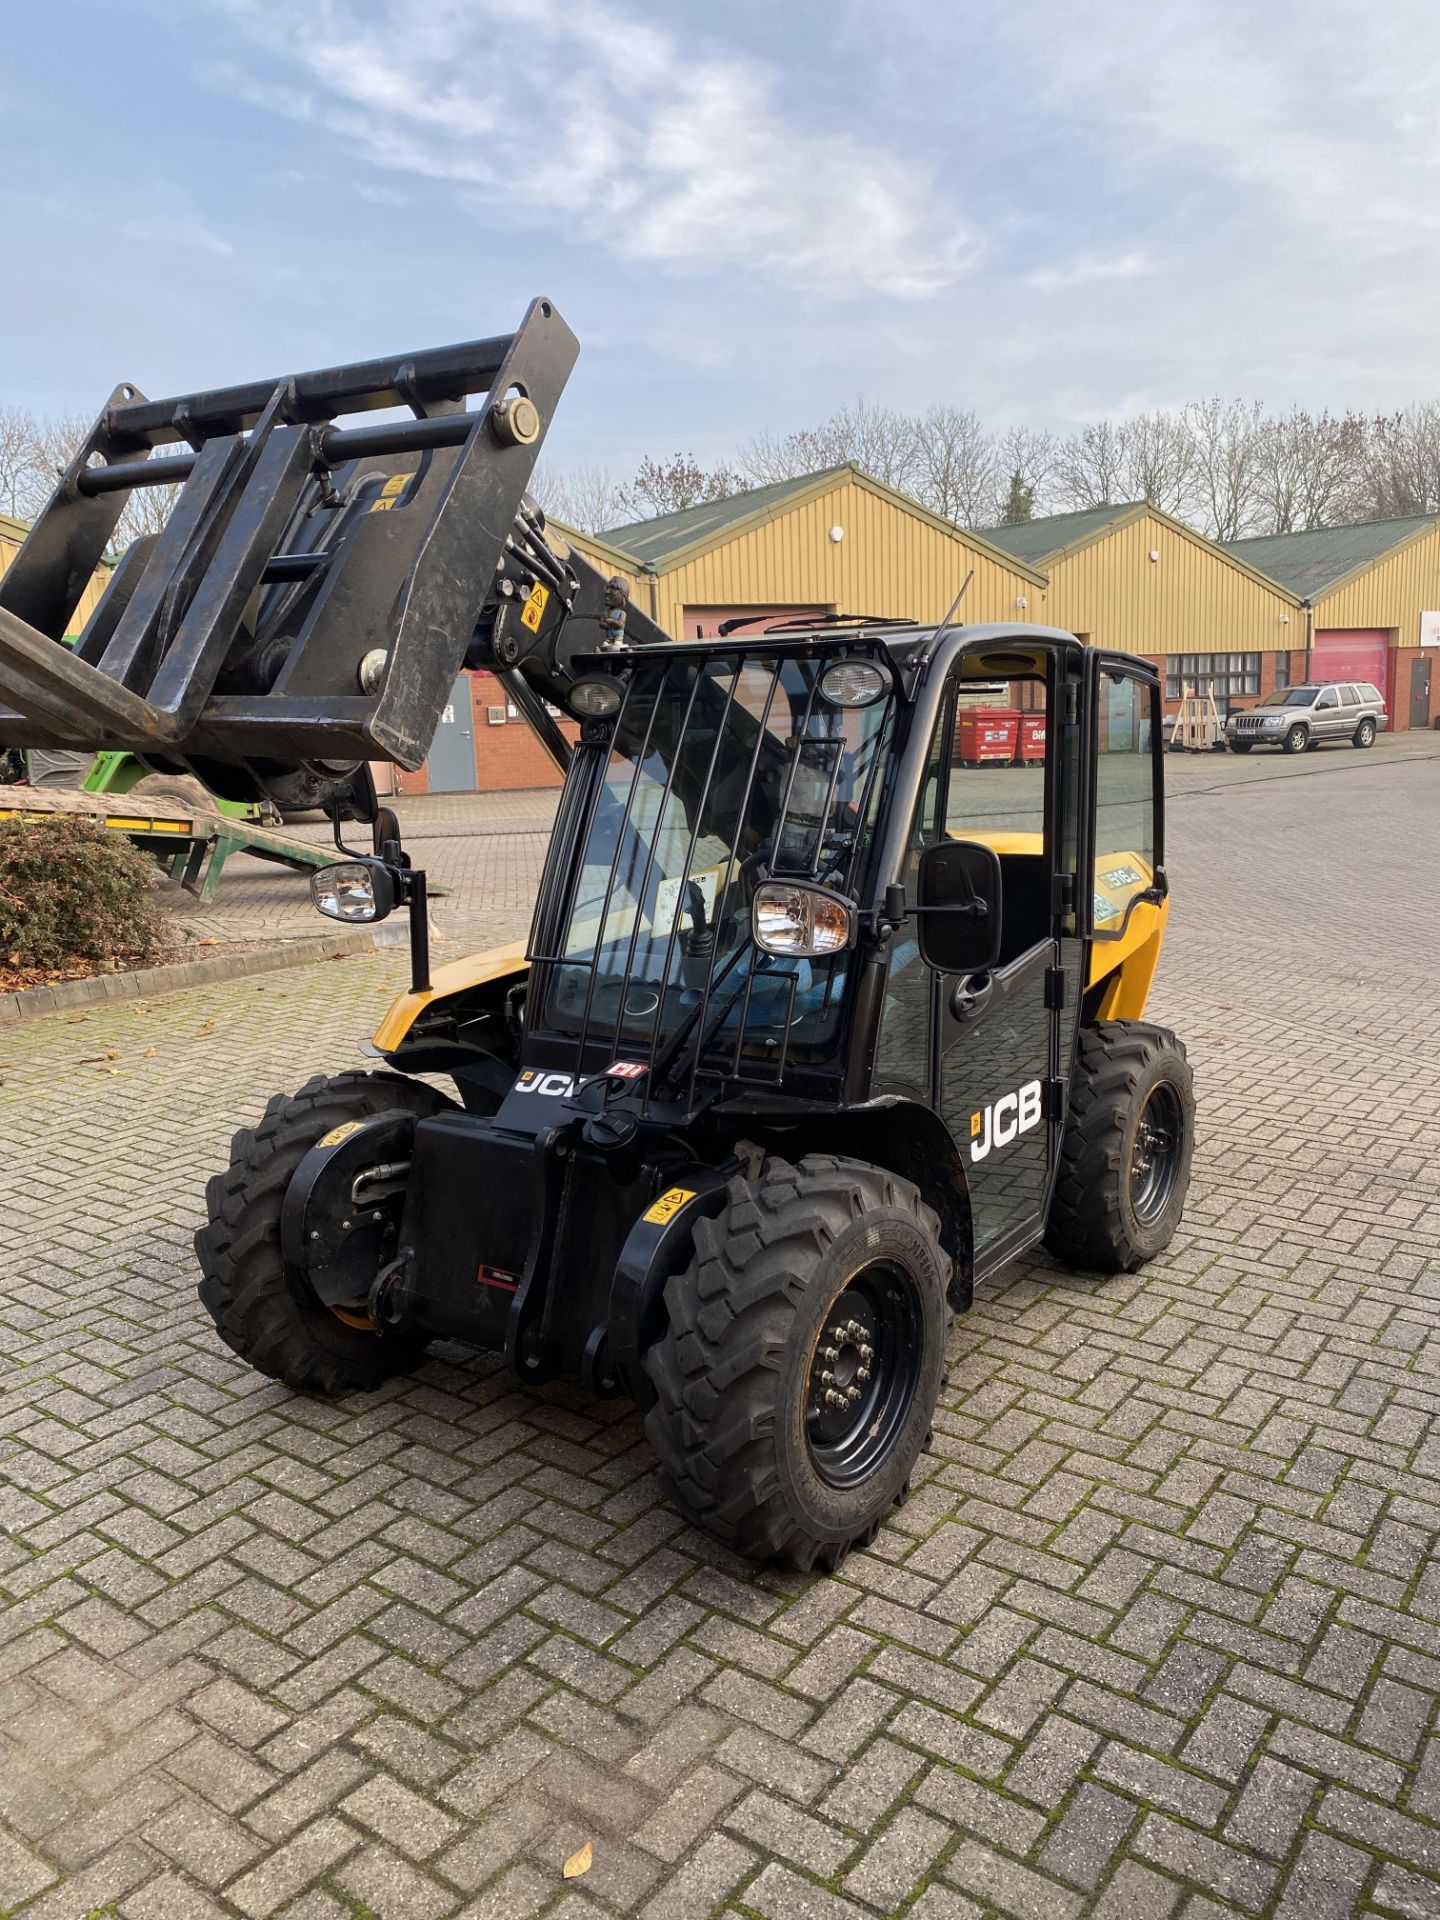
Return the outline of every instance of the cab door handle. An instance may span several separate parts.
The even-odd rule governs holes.
[[[966,975],[958,980],[952,990],[950,998],[950,1011],[957,1020],[967,1020],[976,1017],[988,1003],[993,989],[993,975],[988,972]]]

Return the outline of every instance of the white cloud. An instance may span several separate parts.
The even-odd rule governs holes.
[[[245,76],[234,88],[254,103],[324,125],[375,167],[455,184],[496,225],[551,232],[641,263],[750,272],[814,291],[922,300],[954,284],[978,259],[976,229],[922,168],[875,142],[797,122],[787,111],[772,71],[754,61],[689,53],[671,34],[598,0],[389,0],[362,13],[356,0],[327,0],[299,9],[276,0],[224,0],[228,11],[284,68],[280,81]]]
[[[1132,250],[1115,256],[1083,252],[1066,261],[1037,268],[1025,276],[1025,284],[1031,289],[1045,293],[1065,291],[1090,283],[1135,278],[1151,270],[1144,251]]]

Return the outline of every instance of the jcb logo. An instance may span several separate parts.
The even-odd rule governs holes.
[[[567,1073],[555,1071],[545,1072],[528,1069],[521,1073],[514,1086],[513,1092],[551,1096],[569,1096],[580,1088],[585,1082]]]
[[[1001,1149],[1040,1121],[1042,1110],[1042,1085],[1038,1079],[1025,1084],[1015,1092],[1006,1094],[994,1103],[972,1114],[970,1126],[970,1153],[973,1161],[983,1160],[993,1149]]]

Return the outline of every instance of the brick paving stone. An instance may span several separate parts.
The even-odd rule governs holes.
[[[1182,1033],[1197,1071],[1200,1129],[1188,1216],[1168,1254],[1137,1276],[1071,1278],[1037,1252],[988,1283],[953,1333],[935,1440],[909,1505],[831,1580],[757,1572],[684,1526],[659,1498],[635,1416],[560,1387],[530,1395],[485,1360],[450,1347],[377,1394],[320,1406],[250,1374],[219,1345],[194,1300],[189,1240],[202,1183],[273,1091],[345,1065],[404,975],[402,957],[383,953],[59,1014],[10,1031],[0,1096],[12,1229],[0,1322],[0,1903],[52,1920],[111,1910],[146,1920],[341,1920],[342,1915],[699,1915],[715,1908],[832,1920],[906,1905],[921,1920],[1214,1920],[1239,1912],[1319,1920],[1440,1913],[1440,1346],[1432,1309],[1440,1281],[1440,1020],[1432,985],[1440,906],[1414,889],[1415,824],[1440,811],[1440,741],[1401,735],[1371,755],[1167,765],[1175,909],[1154,1012]],[[441,929],[497,939],[523,933],[553,794],[404,802],[433,871],[454,886]],[[299,923],[302,884],[242,867],[228,899],[259,924]],[[1368,915],[1350,921],[1325,905],[1334,868],[1365,874]],[[580,1836],[598,1845],[592,1876],[566,1887],[558,1863]],[[114,1110],[147,1152],[116,1157]]]

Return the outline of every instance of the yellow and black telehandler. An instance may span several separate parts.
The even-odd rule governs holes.
[[[578,348],[551,302],[535,300],[514,335],[156,402],[119,387],[0,585],[0,745],[122,750],[237,800],[285,797],[298,780],[331,796],[338,858],[311,883],[321,912],[351,923],[410,908],[412,980],[369,1043],[375,1069],[312,1079],[237,1133],[196,1237],[202,1299],[225,1343],[255,1367],[301,1391],[343,1395],[415,1366],[432,1338],[495,1351],[522,1382],[562,1379],[639,1403],[671,1497],[688,1517],[753,1558],[833,1567],[902,1497],[933,1425],[948,1325],[981,1280],[1038,1243],[1084,1271],[1137,1269],[1172,1239],[1189,1185],[1192,1081],[1180,1042],[1142,1019],[1166,924],[1160,694],[1152,666],[1041,627],[853,618],[735,625],[712,639],[673,641],[548,526],[527,491],[536,456]],[[418,766],[462,667],[493,671],[566,773],[527,945],[430,968],[424,884],[366,773],[375,758]],[[168,525],[129,549],[73,651],[62,637],[131,488],[182,482]],[[1028,755],[1005,765],[968,751],[995,693],[1025,715]],[[341,822],[359,820],[370,844],[347,849]],[[551,708],[579,722],[573,750]]]

